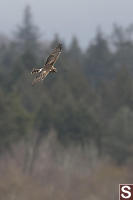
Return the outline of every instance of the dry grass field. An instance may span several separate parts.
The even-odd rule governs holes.
[[[24,143],[19,144],[18,146],[14,146],[12,156],[7,153],[1,157],[0,162],[0,199],[3,200],[59,200],[107,200],[118,199],[118,184],[127,182],[129,183],[133,181],[133,176],[129,176],[131,170],[132,172],[131,163],[124,167],[117,166],[107,158],[98,159],[97,154],[93,146],[89,150],[86,146],[86,149],[82,150],[78,147],[71,147],[64,149],[57,141],[55,137],[52,133],[41,145],[39,149],[37,158],[34,161],[34,166],[32,169],[32,173],[29,169],[32,158],[32,147],[27,151]],[[29,157],[26,162],[25,156]],[[25,154],[29,154],[28,156]],[[23,166],[27,166],[24,168]]]

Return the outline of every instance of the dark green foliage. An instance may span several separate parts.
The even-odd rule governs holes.
[[[38,42],[39,36],[38,29],[32,22],[32,18],[31,11],[29,6],[28,5],[25,9],[23,23],[20,27],[19,26],[16,35],[17,40],[16,43],[17,47],[20,52],[20,58],[22,59],[22,63],[23,63],[25,69],[31,70],[33,65],[35,65],[37,64],[37,60],[39,52],[39,40]]]
[[[103,32],[98,32],[94,41],[88,48],[86,53],[85,56],[86,57],[85,62],[86,71],[85,71],[90,79],[92,81],[96,83],[98,81],[102,79],[106,79],[106,76],[110,77],[112,73],[112,67],[114,66],[110,66],[110,65],[112,61],[112,54],[109,48],[109,45],[107,40],[102,33]]]
[[[9,95],[5,94],[0,90],[0,108],[1,112],[0,117],[0,150],[2,147],[6,147],[21,138],[30,131],[31,127],[32,119],[30,115],[31,114],[27,112],[21,104],[20,101],[19,97],[13,94]]]

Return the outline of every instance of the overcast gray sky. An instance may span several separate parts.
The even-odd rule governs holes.
[[[0,0],[0,32],[8,33],[8,34],[13,32],[16,25],[21,23],[22,19],[23,10],[26,5],[31,5],[34,21],[40,28],[42,34],[44,34],[44,39],[52,39],[55,33],[59,33],[60,37],[69,43],[72,36],[75,35],[77,36],[82,46],[87,46],[88,41],[93,38],[97,27],[100,25],[105,32],[110,33],[112,29],[112,24],[117,23],[125,27],[132,23],[133,23],[133,0]]]

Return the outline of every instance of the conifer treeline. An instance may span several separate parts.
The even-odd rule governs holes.
[[[64,42],[62,41],[64,47],[63,52],[57,64],[58,73],[49,75],[45,81],[33,87],[31,84],[32,80],[30,72],[33,67],[43,65],[44,61],[48,56],[50,51],[60,40],[58,34],[51,43],[41,41],[38,28],[34,25],[29,6],[24,11],[24,19],[22,23],[18,28],[13,39],[8,39],[0,35],[0,112],[0,149],[9,148],[11,144],[30,134],[30,138],[35,132],[38,133],[37,144],[39,145],[40,141],[44,139],[46,134],[52,129],[56,132],[59,140],[63,145],[67,145],[72,142],[76,144],[88,145],[94,144],[98,150],[99,156],[104,155],[110,155],[117,163],[122,163],[132,156],[133,150],[132,146],[133,136],[133,42],[132,38],[133,34],[133,30],[132,26],[125,29],[119,26],[115,25],[113,29],[112,37],[107,38],[100,30],[96,35],[94,40],[88,46],[87,50],[83,51],[80,46],[76,37],[73,38],[69,47],[66,47]]]

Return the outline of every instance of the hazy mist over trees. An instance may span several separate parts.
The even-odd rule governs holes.
[[[106,164],[101,166],[102,159],[107,157],[111,162],[116,174],[118,165],[122,175],[123,172],[121,168],[128,163],[132,163],[133,159],[133,25],[129,26],[126,30],[115,24],[109,38],[100,30],[96,33],[95,38],[88,46],[85,50],[81,49],[76,36],[72,39],[70,46],[66,47],[65,42],[60,40],[60,36],[56,35],[53,41],[49,42],[41,40],[41,35],[37,26],[33,24],[31,11],[28,5],[25,10],[22,23],[15,29],[15,33],[13,39],[8,38],[0,34],[0,130],[0,150],[2,159],[4,153],[10,155],[12,159],[16,158],[14,154],[14,148],[16,149],[18,144],[23,143],[23,158],[21,161],[23,172],[33,172],[40,156],[39,149],[52,132],[52,137],[56,138],[56,142],[57,146],[51,142],[49,144],[49,149],[55,153],[50,161],[54,163],[55,170],[57,170],[56,162],[51,160],[55,158],[60,163],[58,159],[58,152],[62,152],[70,148],[79,148],[82,152],[79,156],[80,161],[88,163],[90,168],[94,167],[89,165],[92,161],[88,160],[91,152],[96,152],[97,156],[93,155],[93,160],[97,162],[100,170],[104,170]],[[33,67],[38,67],[42,65],[51,51],[59,42],[63,42],[63,52],[56,64],[58,73],[49,75],[43,82],[38,84],[33,87],[31,83],[33,78],[30,73]],[[75,154],[73,153],[74,160],[79,160],[74,156],[79,152],[74,150]],[[86,151],[85,160],[82,161],[84,153]],[[109,163],[107,167],[110,173]],[[104,199],[102,195],[98,199]],[[72,162],[72,158],[70,155],[70,162]],[[73,164],[73,168],[78,164]],[[78,199],[86,199],[82,197]],[[62,168],[65,172],[65,167]],[[44,147],[43,151],[46,153]]]

